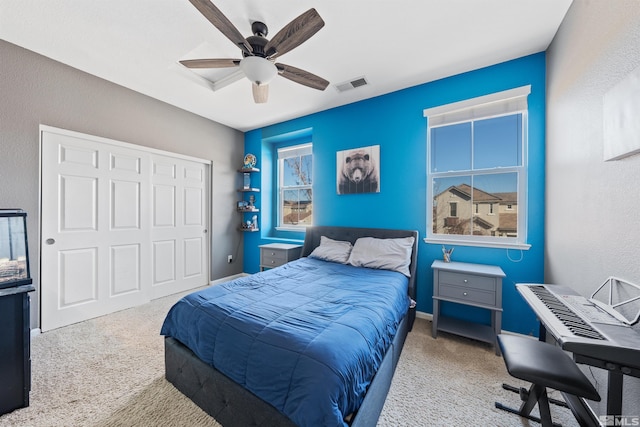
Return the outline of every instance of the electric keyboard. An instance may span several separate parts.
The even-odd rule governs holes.
[[[516,288],[533,310],[540,321],[540,339],[545,341],[546,333],[550,333],[564,350],[571,352],[576,362],[604,369],[608,372],[607,403],[607,415],[621,415],[622,403],[623,374],[640,378],[640,331],[631,327],[624,320],[581,296],[569,287],[561,285],[517,284]],[[574,406],[579,399],[573,399]],[[585,402],[579,401],[584,408]]]
[[[615,363],[640,371],[640,333],[612,315],[603,311],[597,306],[568,287],[559,285],[517,284],[516,288],[535,312],[544,328],[557,340],[563,349],[579,354],[600,358],[608,362]]]

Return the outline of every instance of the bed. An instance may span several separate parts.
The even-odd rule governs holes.
[[[381,411],[407,334],[415,318],[415,289],[418,235],[417,231],[323,226],[307,228],[300,259],[276,268],[204,289],[184,297],[171,308],[160,332],[165,338],[165,376],[174,386],[225,427],[232,426],[375,426]],[[349,245],[349,257],[343,258],[345,245]],[[387,249],[391,252],[388,257],[379,254]]]

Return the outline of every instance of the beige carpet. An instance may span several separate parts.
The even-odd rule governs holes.
[[[159,332],[164,315],[181,294],[160,299],[139,307],[44,333],[32,339],[32,386],[30,406],[0,417],[0,426],[40,427],[55,426],[188,426],[193,427],[220,426],[164,379],[163,340]],[[518,395],[501,389],[504,381],[519,386],[524,384],[508,376],[502,361],[488,345],[445,334],[434,340],[430,335],[430,322],[419,318],[406,343],[378,426],[536,426],[540,424],[494,409],[495,399],[516,407],[520,404]],[[569,410],[551,405],[554,420],[568,427],[577,425]]]

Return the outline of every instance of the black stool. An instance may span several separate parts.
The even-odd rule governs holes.
[[[580,370],[573,360],[559,348],[547,343],[519,336],[500,334],[497,338],[507,370],[511,376],[532,383],[530,390],[520,389],[520,396],[523,402],[518,410],[507,407],[498,402],[495,403],[496,408],[504,410],[541,423],[543,427],[550,427],[557,424],[552,423],[546,388],[549,387],[565,393],[597,401],[601,399],[596,389]],[[540,414],[540,418],[535,417],[530,414],[537,402]]]

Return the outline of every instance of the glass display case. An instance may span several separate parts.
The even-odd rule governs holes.
[[[31,284],[32,280],[30,274],[27,238],[26,221],[26,212],[16,209],[0,209],[0,289]]]
[[[30,331],[30,298],[28,293],[35,290],[30,276],[26,226],[26,212],[18,209],[0,209],[0,379],[0,415],[7,413],[19,408],[29,406],[29,395],[31,387]]]

